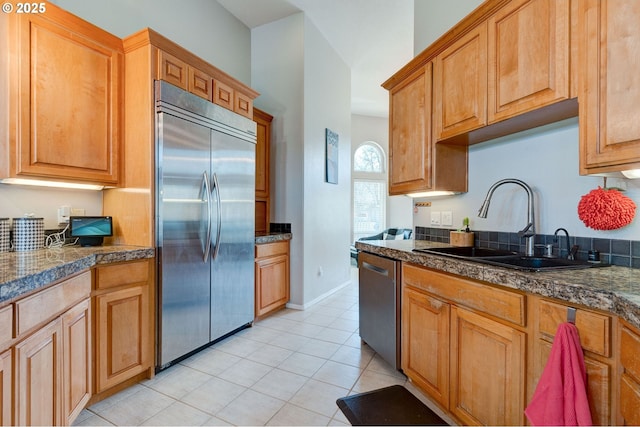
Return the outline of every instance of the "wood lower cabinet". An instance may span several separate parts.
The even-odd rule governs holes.
[[[16,400],[15,417],[16,425],[61,425],[63,419],[62,415],[63,353],[61,320],[58,318],[40,329],[35,333],[15,346],[15,396]]]
[[[284,307],[289,300],[290,296],[290,283],[289,248],[290,242],[288,240],[279,242],[260,244],[256,245],[255,272],[255,314],[256,318],[264,316],[274,311]]]
[[[8,13],[0,15],[0,27],[7,45],[9,59],[0,82],[8,88],[8,93],[0,104],[0,120],[7,125],[7,135],[0,142],[0,149],[3,153],[0,171],[2,177],[34,178],[84,182],[117,186],[120,176],[120,151],[123,121],[122,117],[124,57],[122,40],[50,3],[39,3],[47,10],[43,13]]]
[[[424,390],[444,408],[449,408],[449,381],[450,341],[449,334],[451,305],[424,292],[407,286],[403,288],[402,313],[402,360],[401,365],[405,374],[411,378],[414,383]]]
[[[577,307],[575,324],[578,330],[583,351],[587,377],[587,393],[590,405],[593,425],[607,425],[616,424],[613,398],[615,362],[612,358],[612,331],[614,319],[608,315]],[[567,321],[568,305],[560,302],[532,297],[534,326],[534,337],[532,359],[532,375],[529,390],[530,399],[546,365],[551,351],[553,340],[559,324]]]
[[[640,34],[637,27],[640,20],[640,2],[633,0],[585,0],[580,2],[579,27],[582,35],[579,48],[581,74],[579,92],[580,107],[579,114],[580,174],[588,174],[626,170],[640,168],[640,122],[636,118],[637,105],[640,101],[640,63],[637,59]]]
[[[21,300],[15,303],[17,343],[14,348],[14,421],[16,425],[59,425],[72,423],[89,399],[91,379],[90,375],[91,363],[90,301],[91,274],[87,271]]]
[[[67,312],[62,317],[63,359],[63,388],[62,392],[63,420],[64,424],[71,425],[89,401],[92,393],[92,364],[93,360],[91,322],[91,299],[86,299]]]
[[[526,340],[524,295],[433,270],[403,263],[402,340],[402,369],[411,380],[446,411],[464,424],[507,425],[524,425],[524,392],[526,381]],[[512,323],[501,319],[512,319]]]
[[[524,425],[524,394],[525,380],[526,334],[512,327],[495,321],[460,307],[453,307],[451,315],[451,398],[450,411],[466,425]]]
[[[13,420],[13,353],[12,348],[0,353],[0,421],[3,426],[7,426],[14,425]]]
[[[154,314],[152,302],[154,297],[152,285],[153,273],[153,260],[143,260],[96,267],[95,272],[94,290],[95,306],[94,310],[95,316],[95,393],[100,394],[141,374],[151,377],[154,364]]]
[[[619,393],[619,417],[616,424],[621,425],[640,425],[640,330],[623,321],[619,322],[619,346],[620,350],[619,355],[620,362]]]

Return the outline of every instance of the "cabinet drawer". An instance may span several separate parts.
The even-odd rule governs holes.
[[[283,254],[287,254],[289,249],[289,241],[280,241],[280,242],[260,244],[256,245],[255,254],[255,258],[260,258],[278,255]]]
[[[620,359],[625,373],[634,377],[636,381],[640,382],[640,358],[637,356],[640,355],[640,335],[639,335],[625,325],[621,326],[620,345]]]
[[[0,310],[0,351],[4,349],[6,345],[10,342],[13,337],[13,305],[8,305]]]
[[[149,278],[149,267],[148,260],[105,266],[96,268],[96,289],[105,289],[119,286],[146,283]]]
[[[581,342],[583,349],[606,357],[610,357],[611,327],[611,318],[603,314],[597,313],[584,309],[577,309],[575,323],[578,329]],[[553,337],[557,330],[559,324],[567,321],[567,310],[568,306],[550,301],[541,300],[539,306],[539,313],[538,320],[540,333]]]
[[[47,321],[81,300],[90,296],[91,288],[91,273],[88,271],[79,275],[69,279],[15,303],[16,319],[16,336],[19,336],[34,327]]]
[[[402,280],[404,284],[418,288],[460,305],[481,311],[497,318],[508,321],[521,326],[525,326],[525,307],[526,299],[525,295],[457,277],[412,265],[403,264]]]

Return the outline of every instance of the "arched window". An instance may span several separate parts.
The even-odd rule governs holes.
[[[384,230],[386,222],[386,175],[385,168],[386,162],[383,149],[376,143],[372,141],[365,141],[354,151],[353,168],[353,240],[368,236],[374,235]]]

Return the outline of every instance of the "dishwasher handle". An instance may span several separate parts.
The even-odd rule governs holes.
[[[361,262],[361,267],[369,270],[384,276],[389,277],[389,270],[385,268],[380,267],[365,261]]]
[[[363,272],[368,271],[380,276],[384,277],[394,282],[397,280],[397,274],[399,266],[398,261],[364,252],[359,253],[359,267],[363,269]]]

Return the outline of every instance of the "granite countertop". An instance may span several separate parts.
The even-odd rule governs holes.
[[[258,244],[272,243],[280,241],[291,240],[292,238],[292,233],[276,232],[270,232],[268,233],[256,233],[255,239],[255,243]]]
[[[615,266],[574,270],[560,270],[540,272],[529,272],[488,265],[444,256],[413,252],[413,248],[420,249],[449,246],[448,244],[418,240],[381,240],[379,241],[358,241],[355,246],[360,250],[462,276],[563,301],[609,312],[622,318],[635,326],[640,328],[640,270],[625,267]]]
[[[155,256],[154,248],[134,246],[107,246],[91,247],[68,246],[61,248],[43,249],[25,252],[8,252],[0,253],[0,305],[4,305],[29,292],[46,286],[54,282],[97,265],[132,260],[150,258]]]

